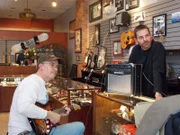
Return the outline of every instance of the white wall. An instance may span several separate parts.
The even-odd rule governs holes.
[[[54,31],[57,32],[67,32],[68,34],[69,30],[69,22],[75,19],[76,17],[76,5],[73,6],[73,7],[62,14],[55,19],[54,24]],[[71,65],[75,63],[76,61],[76,56],[74,52],[74,39],[71,39],[71,41],[68,37],[68,60],[67,65],[68,63],[67,67],[68,65],[68,75],[71,68]]]

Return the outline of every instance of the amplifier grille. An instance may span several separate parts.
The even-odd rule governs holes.
[[[108,80],[107,84],[108,82],[107,92],[114,92],[123,94],[130,95],[132,94],[131,83],[131,76],[130,74],[124,75],[118,75],[110,74],[109,72],[108,77],[108,78],[107,82]]]

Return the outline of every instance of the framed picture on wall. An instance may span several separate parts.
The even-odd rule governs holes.
[[[119,32],[119,28],[115,23],[115,17],[113,20],[112,18],[109,22],[109,31],[110,33],[114,33]]]
[[[102,5],[101,0],[98,1],[94,3],[89,6],[89,21],[92,22],[98,20],[102,18]]]
[[[96,25],[95,26],[95,34],[94,32],[95,38],[95,44],[98,45],[100,44],[100,24]]]
[[[117,11],[124,9],[124,0],[115,0],[115,6],[117,7]]]
[[[160,36],[166,36],[166,14],[161,14],[163,15],[154,16],[153,19],[153,25],[152,30],[153,36],[157,37]]]
[[[113,55],[115,56],[119,55],[123,55],[123,53],[121,45],[119,39],[118,41],[114,41],[113,44]]]
[[[113,3],[113,0],[103,0],[103,7],[105,7],[111,4],[110,3],[110,2]]]
[[[78,29],[76,29],[75,32],[75,53],[81,53],[82,49],[82,29],[80,28]]]
[[[139,0],[125,0],[126,2],[125,7],[126,5],[126,10],[129,10],[139,7]]]
[[[75,20],[73,20],[69,22],[69,39],[74,39],[75,37],[75,32],[74,34],[75,30]]]

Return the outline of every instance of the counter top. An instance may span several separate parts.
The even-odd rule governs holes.
[[[115,101],[123,103],[125,105],[134,106],[137,104],[135,103],[142,102],[153,102],[156,100],[154,99],[142,96],[132,96],[134,97],[126,95],[122,95],[115,93],[99,92],[100,93],[96,93],[96,94],[105,98],[107,98],[113,101]]]
[[[96,86],[90,85],[89,84],[80,82],[65,78],[61,78],[61,77],[57,79],[56,80],[56,85],[62,88],[62,89],[71,90],[69,91],[78,90],[93,90],[97,89],[100,90],[101,88]]]

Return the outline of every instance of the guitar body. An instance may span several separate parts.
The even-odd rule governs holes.
[[[32,128],[33,128],[33,130],[36,134],[37,135],[48,135],[51,131],[51,129],[56,125],[54,125],[49,121],[51,120],[45,119],[47,120],[39,119],[32,119],[28,118]],[[48,102],[47,104],[43,105],[42,105],[38,103],[36,103],[36,105],[44,109],[50,111],[48,110],[52,110],[52,102]]]
[[[94,46],[92,50],[92,55],[89,61],[88,68],[93,69],[95,69],[97,65],[98,53],[98,47],[96,46]]]
[[[102,69],[105,65],[105,60],[106,48],[101,46],[101,48],[99,50],[99,55],[98,56],[96,68],[98,69]]]
[[[91,50],[92,49],[88,49],[86,53],[85,54],[85,58],[83,62],[83,66],[85,67],[88,67],[90,64],[92,59],[93,53]]]
[[[50,120],[46,119],[34,119],[28,118],[28,119],[30,123],[32,128],[36,135],[49,135],[53,127],[54,127],[57,126],[52,123],[51,122]],[[52,105],[53,102],[51,101],[50,100],[47,104],[43,105],[39,103],[36,103],[37,106],[44,109],[48,111],[52,111]],[[79,105],[75,104],[73,104],[69,106],[70,109],[79,110],[81,109]],[[63,113],[67,111],[66,110],[65,108],[61,108],[59,109],[53,110],[53,112],[59,113]]]
[[[125,49],[130,47],[130,46],[135,44],[135,40],[134,33],[133,31],[127,31],[129,32],[124,32],[122,33],[120,38],[121,42],[122,49]]]

